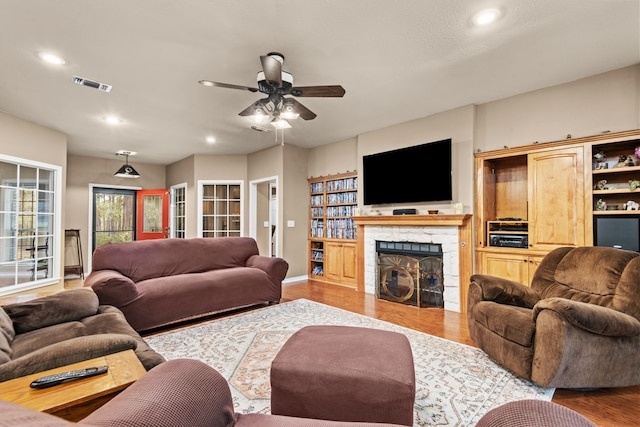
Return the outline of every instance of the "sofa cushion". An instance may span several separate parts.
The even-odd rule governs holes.
[[[134,337],[121,334],[100,334],[98,335],[82,336],[69,339],[39,348],[18,358],[14,357],[11,361],[0,365],[0,381],[3,381],[51,369],[110,354],[131,349],[136,349],[137,343]]]
[[[13,322],[15,333],[19,334],[57,324],[77,320],[96,314],[99,303],[97,295],[89,288],[83,288],[79,289],[74,289],[22,303],[17,303],[4,306],[5,311],[10,317]]]
[[[13,349],[13,358],[17,358],[47,346],[70,339],[86,335],[84,326],[79,322],[75,321],[50,326],[16,335],[12,345]]]
[[[535,331],[535,324],[533,318],[533,311],[530,309],[486,301],[482,301],[473,306],[473,313],[475,321],[507,340],[527,347],[532,345]]]
[[[6,312],[0,307],[0,364],[8,362],[12,356],[12,343],[15,336],[15,333],[12,321]]]

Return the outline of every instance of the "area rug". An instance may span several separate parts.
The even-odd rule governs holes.
[[[343,325],[375,328],[399,332],[407,336],[411,344],[416,371],[416,395],[414,425],[419,426],[472,426],[489,410],[506,402],[524,399],[551,400],[554,389],[539,387],[508,372],[492,361],[479,349],[308,300],[301,299],[150,336],[145,338],[149,345],[167,359],[186,358],[198,359],[217,369],[229,382],[236,411],[242,413],[269,413],[270,395],[269,372],[271,362],[285,341],[297,330],[307,325]]]

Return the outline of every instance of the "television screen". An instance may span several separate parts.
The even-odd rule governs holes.
[[[439,141],[370,155],[363,156],[363,205],[440,201],[452,201],[452,143],[451,138]]]

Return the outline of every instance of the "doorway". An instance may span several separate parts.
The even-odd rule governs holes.
[[[92,239],[92,252],[99,246],[112,242],[129,242],[135,240],[136,236],[135,224],[136,212],[136,190],[98,187],[94,187],[92,193],[93,207],[91,235]]]
[[[279,236],[281,232],[279,225],[279,197],[278,176],[255,180],[250,182],[250,236],[254,238],[258,244],[260,253],[266,255],[273,257],[279,256]]]
[[[89,252],[87,255],[88,267],[87,271],[91,271],[92,254],[97,247],[106,243],[128,242],[136,240],[167,238],[169,233],[168,214],[168,205],[169,193],[167,189],[151,190],[143,190],[139,188],[123,187],[113,187],[90,184],[90,196],[88,248]]]

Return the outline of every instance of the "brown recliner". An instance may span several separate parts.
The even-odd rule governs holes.
[[[563,247],[552,251],[543,259],[534,276],[530,287],[510,280],[486,275],[473,275],[469,286],[467,318],[471,337],[490,357],[509,370],[544,387],[576,388],[620,387],[640,384],[640,267],[640,253],[604,247]]]

